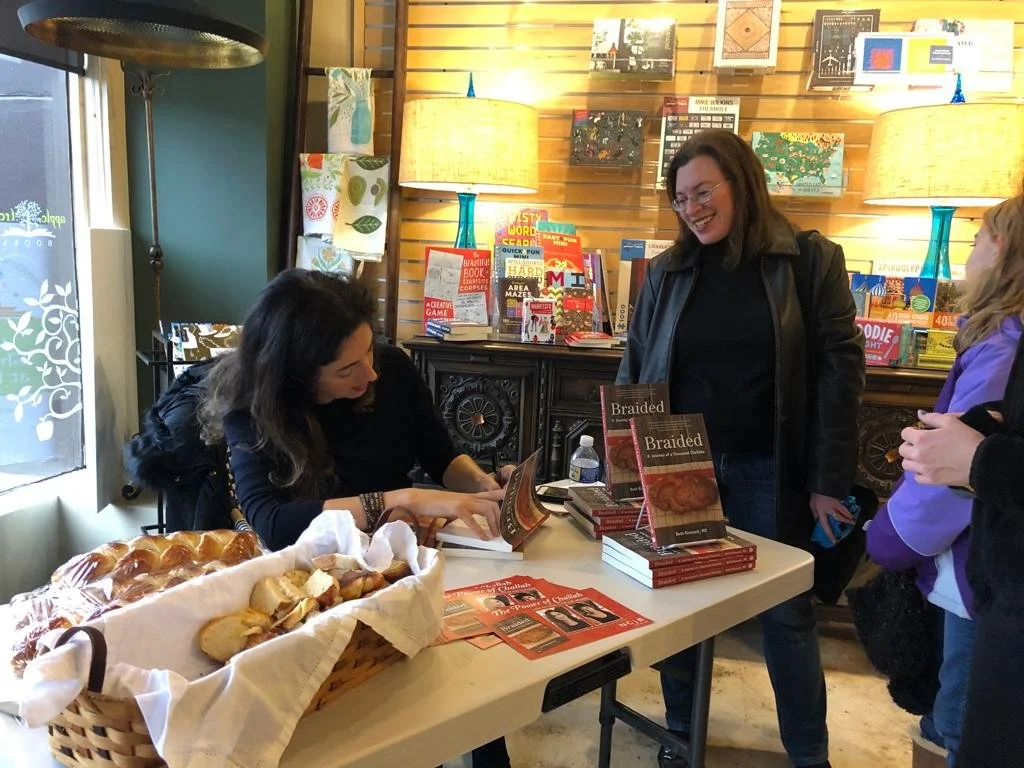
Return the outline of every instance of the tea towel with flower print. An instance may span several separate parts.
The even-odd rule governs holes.
[[[299,155],[300,163],[300,180],[302,192],[303,220],[303,234],[307,236],[316,235],[332,236],[340,213],[339,189],[342,180],[343,156],[338,154],[316,153],[303,153]]]
[[[328,109],[327,142],[328,152],[357,155],[370,155],[374,153],[373,140],[374,118],[374,95],[370,69],[358,68],[333,67],[328,69]]]
[[[335,249],[347,253],[356,260],[378,262],[383,260],[386,239],[390,166],[389,157],[359,156],[344,156],[341,183],[338,195],[341,201],[340,212],[335,226],[333,244]]]

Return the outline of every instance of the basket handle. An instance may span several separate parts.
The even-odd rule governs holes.
[[[84,632],[90,639],[92,646],[92,651],[87,684],[88,690],[94,693],[102,693],[105,675],[107,648],[103,634],[94,627],[82,626],[77,626],[64,631],[56,641],[55,648],[65,644],[76,632]]]

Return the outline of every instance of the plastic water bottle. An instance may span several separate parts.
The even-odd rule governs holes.
[[[594,443],[593,436],[583,435],[580,439],[579,447],[575,450],[570,459],[569,472],[569,480],[586,483],[597,482],[600,478],[600,459],[593,447]]]

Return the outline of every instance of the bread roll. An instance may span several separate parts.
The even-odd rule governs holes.
[[[305,597],[296,604],[293,609],[274,623],[274,627],[280,627],[286,631],[291,630],[304,620],[308,614],[318,610],[318,604],[317,600],[311,597]]]
[[[317,601],[322,610],[330,608],[339,600],[340,586],[337,578],[324,570],[316,569],[303,586],[305,593]]]
[[[299,569],[295,569],[287,572],[282,576],[287,580],[300,589],[302,589],[311,575],[309,571]]]
[[[397,558],[392,561],[390,565],[381,572],[385,580],[391,585],[402,578],[413,574],[410,565],[406,562]]]
[[[271,616],[279,617],[291,611],[297,603],[306,597],[305,593],[290,581],[282,576],[267,577],[257,582],[250,595],[250,606]]]
[[[198,635],[201,650],[215,660],[225,664],[232,656],[246,648],[248,637],[268,631],[271,625],[271,617],[249,608],[234,613],[213,619],[205,624]]]
[[[359,562],[357,558],[353,556],[334,553],[314,557],[311,562],[314,568],[326,571],[335,570],[344,571],[359,570],[363,567]]]

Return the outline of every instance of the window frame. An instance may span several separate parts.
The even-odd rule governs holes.
[[[86,58],[85,76],[68,72],[68,100],[70,135],[73,214],[82,357],[84,467],[0,493],[0,517],[49,508],[53,511],[81,513],[102,511],[109,503],[118,503],[124,480],[121,465],[121,447],[138,429],[138,417],[130,229],[123,73],[118,62],[92,56]]]

